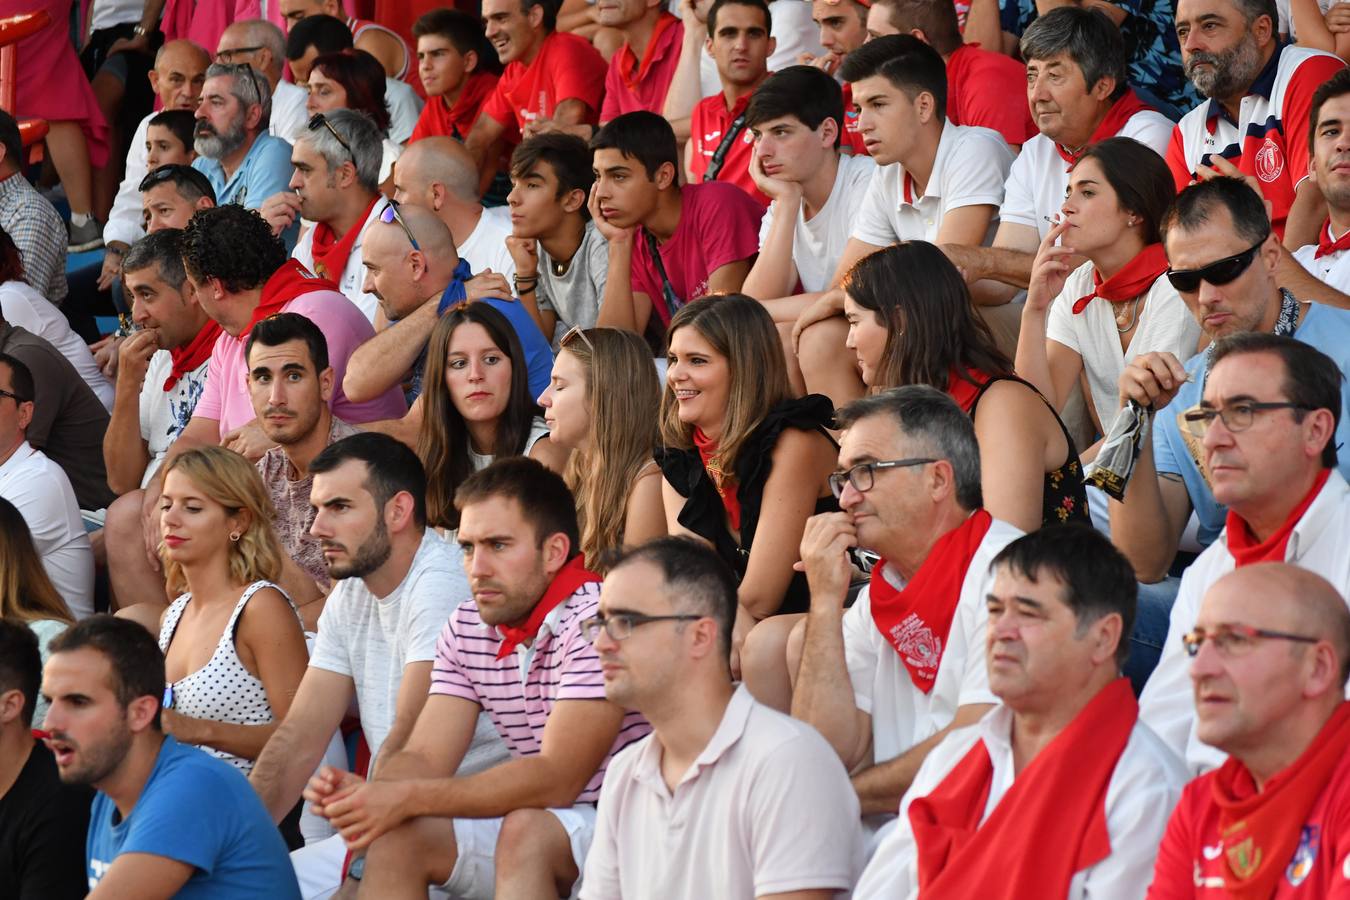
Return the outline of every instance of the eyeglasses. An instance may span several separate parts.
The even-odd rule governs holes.
[[[588,642],[593,643],[598,639],[602,629],[613,641],[623,641],[630,637],[634,629],[642,625],[664,621],[692,621],[704,618],[704,616],[692,614],[663,615],[653,616],[635,613],[618,613],[610,615],[596,615],[583,620],[581,624],[582,633]]]
[[[253,46],[249,47],[244,47],[218,50],[216,54],[216,62],[232,63],[235,57],[242,55],[256,53],[264,48],[260,46]]]
[[[308,130],[312,131],[317,130],[320,126],[324,126],[335,138],[352,158],[355,162],[355,157],[350,145],[339,133],[325,115],[324,113],[316,113],[308,122]]]
[[[0,398],[9,398],[15,401],[16,405],[31,401],[12,392],[4,390],[0,390]]]
[[[398,210],[399,203],[391,198],[387,200],[387,205],[380,215],[380,221],[386,224],[396,224],[402,229],[409,240],[414,250],[420,251],[420,246],[409,227]],[[315,118],[323,118],[321,114]]]
[[[1268,235],[1248,249],[1238,254],[1218,260],[1200,268],[1188,270],[1169,269],[1166,274],[1169,281],[1178,292],[1190,293],[1198,290],[1202,280],[1216,286],[1228,284],[1237,278],[1250,266],[1258,251],[1265,241]]]
[[[579,338],[594,357],[595,349],[585,330],[578,326],[573,326],[560,338],[559,343],[560,348],[567,346],[572,341]]]
[[[936,458],[908,458],[904,459],[861,463],[843,472],[832,473],[827,478],[830,488],[836,499],[841,498],[845,485],[849,484],[860,493],[865,493],[873,489],[875,476],[874,472],[879,469],[904,468],[938,462]]]
[[[1295,409],[1307,412],[1314,409],[1306,405],[1290,402],[1266,402],[1238,401],[1221,408],[1209,407],[1199,407],[1188,410],[1182,415],[1188,432],[1198,438],[1203,438],[1216,418],[1221,419],[1228,431],[1235,433],[1244,431],[1251,427],[1256,413],[1279,409]]]
[[[1264,639],[1286,640],[1295,642],[1313,644],[1318,642],[1318,638],[1236,624],[1223,624],[1211,631],[1198,627],[1182,636],[1182,641],[1188,656],[1195,657],[1206,640],[1211,641],[1221,656],[1228,658],[1244,656],[1253,649],[1257,641]]]

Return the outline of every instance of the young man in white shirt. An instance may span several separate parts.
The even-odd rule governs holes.
[[[1350,152],[1350,72],[1343,68],[1321,85],[1314,94],[1310,109],[1310,176],[1318,186],[1326,205],[1328,217],[1317,232],[1317,240],[1293,251],[1290,259],[1282,259],[1278,269],[1280,282],[1298,296],[1341,307],[1350,306],[1350,255],[1346,251],[1350,246],[1350,172],[1344,168],[1345,155]]]
[[[839,759],[814,729],[757,703],[746,687],[732,684],[729,662],[732,625],[737,605],[736,583],[730,571],[710,549],[686,537],[664,537],[641,546],[609,569],[602,589],[598,613],[581,626],[598,653],[608,700],[643,714],[653,725],[653,734],[616,755],[607,773],[581,889],[582,900],[616,900],[643,895],[659,884],[666,900],[707,900],[789,896],[798,900],[828,900],[852,888],[862,855],[858,804]]]

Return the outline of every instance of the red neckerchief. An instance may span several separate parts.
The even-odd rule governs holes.
[[[1271,779],[1259,792],[1248,768],[1232,756],[1214,773],[1212,798],[1219,809],[1219,829],[1228,871],[1224,875],[1224,895],[1239,900],[1265,900],[1272,897],[1300,841],[1303,823],[1350,747],[1350,703],[1342,702],[1297,761]]]
[[[934,684],[966,573],[992,522],[992,516],[981,508],[972,513],[963,523],[940,537],[905,588],[897,590],[884,577],[885,560],[879,561],[872,571],[869,587],[870,609],[876,627],[901,658],[915,687],[927,694]]]
[[[1350,229],[1339,238],[1333,240],[1330,229],[1331,225],[1329,217],[1320,229],[1318,245],[1315,254],[1315,259],[1350,248]]]
[[[964,412],[969,413],[985,383],[989,380],[989,376],[975,369],[967,369],[966,374],[974,383],[961,375],[958,369],[954,368],[949,374],[946,393],[951,397]]]
[[[1280,528],[1259,544],[1244,520],[1230,509],[1226,519],[1228,549],[1235,562],[1235,568],[1262,562],[1284,562],[1289,539],[1295,526],[1319,494],[1329,477],[1331,470],[1324,467],[1319,474],[1309,492],[1291,512]]]
[[[384,198],[377,192],[358,221],[339,239],[330,224],[321,221],[315,224],[311,250],[314,263],[314,271],[321,277],[336,279],[341,277],[355,243],[377,202]]]
[[[724,470],[717,455],[718,442],[710,438],[700,429],[695,427],[692,438],[704,467],[716,489],[733,529],[739,532],[741,512],[736,481],[733,473]]]
[[[187,345],[170,350],[172,361],[171,373],[164,383],[163,390],[167,392],[173,389],[182,376],[194,370],[209,358],[216,342],[222,331],[220,324],[209,318],[193,339]]]
[[[338,292],[338,286],[330,281],[315,275],[294,259],[288,259],[268,280],[263,287],[259,303],[253,312],[249,322],[238,338],[245,338],[255,324],[270,315],[280,312],[288,303],[307,293],[324,290]]]
[[[656,47],[664,31],[681,21],[678,18],[664,11],[658,18],[648,42],[643,58],[639,60],[627,41],[623,44],[618,52],[617,68],[626,86],[631,90],[635,90],[645,77],[656,59]]]
[[[1098,142],[1117,135],[1131,117],[1140,112],[1153,109],[1145,103],[1130,89],[1115,102],[1094,131],[1084,148]],[[1052,142],[1060,157],[1071,167],[1076,163],[1081,152],[1072,153],[1056,142]]]
[[[578,554],[559,570],[525,621],[521,626],[499,625],[496,630],[504,637],[495,658],[500,660],[514,651],[518,645],[535,639],[546,617],[556,608],[561,605],[585,584],[602,581],[602,577],[584,568],[584,555]]]
[[[1114,303],[1128,302],[1144,294],[1152,285],[1170,267],[1162,243],[1148,245],[1111,277],[1103,281],[1094,267],[1093,274],[1094,291],[1075,300],[1072,309],[1073,314],[1081,314],[1093,298],[1100,297]]]
[[[911,802],[908,812],[917,850],[918,883],[921,896],[991,900],[1018,900],[1067,896],[1073,876],[1107,858],[1111,849],[1104,802],[1112,776],[1137,720],[1138,706],[1127,678],[1119,678],[1101,690],[1019,775],[982,824],[994,774],[987,747],[981,739],[932,792]]]
[[[477,118],[483,104],[496,88],[499,76],[486,72],[474,72],[469,77],[452,107],[446,108],[444,98],[439,99],[451,129],[453,137],[463,140]]]

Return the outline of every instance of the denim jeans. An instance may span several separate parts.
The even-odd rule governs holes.
[[[1135,622],[1130,637],[1130,651],[1123,673],[1131,679],[1136,696],[1140,694],[1149,676],[1158,663],[1164,643],[1168,637],[1170,615],[1180,584],[1180,578],[1170,576],[1154,584],[1139,583]]]

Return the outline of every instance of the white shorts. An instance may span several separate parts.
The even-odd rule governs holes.
[[[434,897],[449,897],[455,900],[493,900],[495,884],[495,850],[503,819],[461,819],[454,820],[454,830],[457,847],[456,863],[449,879],[430,893]],[[573,858],[579,874],[584,870],[586,856],[593,837],[596,819],[596,807],[581,804],[568,808],[546,810],[557,818],[568,834]],[[582,880],[578,877],[571,896],[576,897]]]

